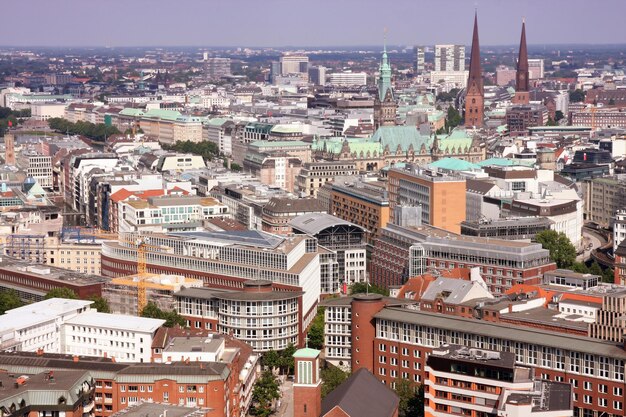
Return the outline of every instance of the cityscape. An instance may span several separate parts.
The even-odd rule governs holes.
[[[620,28],[625,5],[616,0],[601,0],[594,11],[582,0],[549,3],[484,1],[473,5],[453,1],[378,3],[369,0],[311,4],[270,0],[262,7],[247,0],[169,4],[157,0],[110,4],[34,0],[31,5],[9,5],[0,33],[0,417],[619,417],[626,415],[626,37]]]

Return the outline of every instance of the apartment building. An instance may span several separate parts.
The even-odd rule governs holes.
[[[203,137],[202,132],[202,125],[203,119],[195,116],[184,115],[175,110],[159,109],[151,109],[146,111],[139,109],[131,108],[127,108],[119,112],[117,126],[122,132],[138,123],[140,127],[146,135],[157,138],[160,143],[172,145],[179,141],[184,141],[201,142]]]
[[[356,72],[346,71],[348,72],[333,73],[329,74],[329,84],[336,86],[342,86],[346,87],[355,86],[365,86],[367,83],[367,74],[364,72]]]
[[[149,250],[146,254],[147,271],[153,273],[182,275],[188,278],[201,279],[206,287],[217,289],[241,290],[246,280],[257,279],[272,281],[278,288],[291,291],[304,291],[302,316],[305,326],[312,320],[321,291],[321,270],[320,249],[315,238],[306,236],[281,237],[259,231],[247,230],[245,231],[195,232],[161,234],[153,233],[148,236]],[[116,277],[137,273],[137,247],[133,244],[122,242],[104,242],[102,248],[102,264],[103,276]],[[138,236],[131,235],[131,241],[135,241]]]
[[[355,163],[347,161],[324,161],[322,162],[312,162],[304,164],[296,178],[295,191],[302,196],[317,197],[317,193],[320,188],[329,181],[333,181],[336,177],[353,176],[357,175],[358,171]]]
[[[391,169],[388,173],[389,204],[391,211],[391,220],[394,221],[394,206],[414,206],[421,207],[421,223],[444,229],[454,233],[460,233],[461,227],[461,222],[465,221],[466,213],[466,178],[454,177],[408,164],[404,169]]]
[[[465,45],[435,45],[435,71],[465,71]]]
[[[243,290],[237,291],[213,290],[205,288],[184,288],[175,294],[177,312],[185,318],[192,329],[205,329],[231,335],[251,346],[254,351],[263,352],[270,350],[283,350],[291,344],[301,346],[304,342],[306,328],[302,325],[303,311],[302,307],[303,291],[283,291],[267,280],[249,280],[244,283]]]
[[[569,417],[573,416],[571,384],[535,379],[532,368],[516,365],[514,353],[464,347],[459,345],[445,345],[433,350],[426,363],[425,371],[429,377],[425,380],[425,417],[442,417],[454,414],[469,416]]]

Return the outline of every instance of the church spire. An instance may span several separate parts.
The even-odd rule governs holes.
[[[466,89],[465,110],[465,125],[471,127],[482,127],[484,114],[484,93],[480,53],[477,16],[476,11],[474,22],[468,80]]]
[[[479,90],[482,95],[483,92],[483,86],[482,71],[480,55],[479,37],[478,32],[477,12],[475,12],[475,16],[474,23],[472,40],[470,62],[468,88],[473,82]]]
[[[379,101],[384,101],[387,91],[391,89],[391,67],[388,59],[386,47],[387,34],[387,30],[385,27],[384,36],[384,45],[382,57],[381,62],[379,69],[380,74],[378,84]]]
[[[529,70],[525,28],[525,22],[523,19],[518,58],[516,73],[516,91],[514,101],[517,104],[529,104]]]

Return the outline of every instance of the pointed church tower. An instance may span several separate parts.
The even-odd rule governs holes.
[[[480,53],[478,32],[477,13],[475,15],[471,52],[469,74],[466,90],[465,109],[465,126],[470,127],[482,127],[484,120],[484,93],[481,64],[480,61]]]
[[[518,105],[529,104],[529,74],[528,57],[525,30],[525,21],[523,21],[517,66],[516,73],[516,91],[513,99],[513,103]]]
[[[396,123],[397,104],[396,104],[391,83],[391,67],[388,58],[386,48],[386,38],[381,62],[379,70],[378,89],[378,93],[374,102],[374,130],[377,130],[381,126],[394,126]]]

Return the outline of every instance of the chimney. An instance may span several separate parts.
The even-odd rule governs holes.
[[[36,352],[37,356],[43,356],[44,352],[45,351],[41,348],[39,348]]]
[[[79,357],[78,355],[74,355],[73,358],[73,362],[79,362]]]

